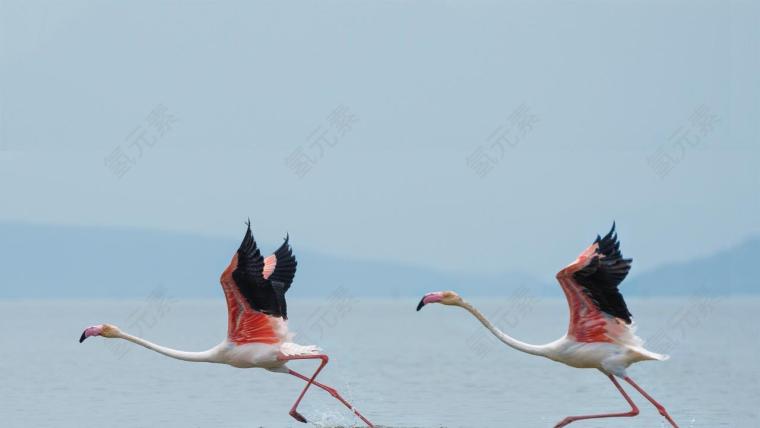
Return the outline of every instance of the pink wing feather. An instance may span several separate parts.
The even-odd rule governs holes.
[[[276,255],[272,254],[264,259],[264,265],[262,275],[265,280],[269,278],[274,271],[276,267],[277,261]]]

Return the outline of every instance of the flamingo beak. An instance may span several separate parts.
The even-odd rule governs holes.
[[[80,336],[79,343],[81,343],[89,337],[94,336],[99,336],[102,332],[102,326],[91,326],[93,327],[89,327],[83,331],[82,335]]]
[[[432,292],[434,293],[429,293],[424,296],[423,297],[420,301],[418,305],[416,310],[419,311],[423,308],[422,307],[429,303],[434,303],[439,302],[441,301],[443,297],[441,292]]]

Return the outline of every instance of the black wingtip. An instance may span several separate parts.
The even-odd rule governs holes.
[[[420,301],[417,306],[416,311],[420,311],[423,306],[425,306],[424,300],[424,296]]]
[[[85,332],[83,332],[80,337],[79,342],[80,343],[82,343],[86,338]]]
[[[610,231],[601,239],[606,241],[607,240],[612,239],[614,234],[615,234],[616,224],[614,220],[612,226],[610,230]]]
[[[239,247],[238,252],[240,252],[250,248],[253,245],[255,245],[252,234],[251,228],[250,217],[246,223],[247,227],[246,231]]]

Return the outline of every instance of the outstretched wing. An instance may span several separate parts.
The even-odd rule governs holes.
[[[247,230],[242,242],[237,252],[237,265],[232,273],[233,278],[237,284],[244,296],[248,298],[247,294],[244,290],[263,285],[264,280],[262,276],[265,264],[264,259],[261,254],[253,237],[249,220],[247,223]]]
[[[292,283],[296,272],[297,265],[297,261],[289,244],[289,235],[287,235],[282,245],[277,249],[273,255],[267,258],[268,261],[271,260],[271,274],[267,277],[266,272],[264,277],[273,282],[277,282],[282,283],[286,292]]]
[[[630,333],[627,327],[632,323],[631,315],[623,298],[618,289],[619,284],[626,278],[631,266],[631,259],[624,259],[619,249],[619,243],[613,222],[612,230],[602,238],[598,236],[594,243],[581,253],[576,260],[558,273],[557,278],[566,296],[570,309],[570,323],[568,335],[581,342],[607,342],[627,339]]]
[[[295,272],[295,259],[286,240],[274,255],[263,258],[252,234],[249,221],[247,225],[247,231],[239,248],[221,277],[221,281],[228,307],[228,339],[237,344],[255,342],[276,343],[282,340],[286,333],[282,320],[287,318],[287,309],[284,295],[292,282]],[[278,263],[278,253],[281,260]]]
[[[251,309],[273,316],[287,318],[287,311],[285,299],[285,292],[289,289],[294,277],[297,263],[288,242],[288,237],[275,254],[263,259],[252,235],[249,223],[248,229],[238,252],[238,267],[231,273],[241,294],[247,301]]]
[[[583,288],[598,308],[605,313],[624,320],[629,324],[631,323],[631,315],[621,294],[618,289],[619,284],[625,279],[631,268],[632,259],[624,259],[619,249],[619,243],[613,222],[613,227],[604,238],[597,237],[595,242],[597,246],[596,250],[585,267],[574,273],[574,278]]]

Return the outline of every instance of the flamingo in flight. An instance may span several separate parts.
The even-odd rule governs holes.
[[[307,382],[288,414],[300,422],[308,421],[297,411],[297,407],[312,384],[326,391],[348,408],[371,428],[375,426],[362,415],[334,389],[314,380],[328,362],[328,356],[314,345],[304,346],[291,342],[293,334],[288,332],[285,294],[292,284],[298,264],[286,237],[282,245],[272,255],[263,258],[252,235],[249,219],[244,238],[239,248],[220,278],[228,309],[228,330],[226,339],[211,349],[200,352],[189,352],[176,350],[161,346],[122,331],[114,325],[105,324],[88,327],[80,336],[80,343],[92,336],[123,339],[172,358],[192,362],[220,363],[239,368],[263,368],[273,372],[289,374]],[[303,360],[315,359],[322,360],[314,373],[308,377],[287,367],[286,363],[293,360]]]
[[[541,356],[577,368],[596,368],[607,376],[631,407],[628,412],[573,416],[569,416],[556,424],[555,428],[563,427],[577,420],[618,417],[632,417],[639,414],[638,408],[615,377],[622,378],[654,405],[662,416],[674,427],[679,428],[665,408],[646,392],[626,374],[626,370],[631,364],[648,360],[664,361],[670,357],[646,350],[643,346],[643,340],[635,335],[635,326],[618,286],[625,278],[630,270],[632,259],[624,259],[619,249],[619,243],[613,222],[612,230],[603,238],[599,237],[571,263],[557,273],[556,277],[569,304],[570,320],[568,331],[564,337],[545,345],[533,345],[516,340],[495,327],[483,314],[453,291],[433,292],[424,295],[417,307],[418,312],[425,304],[434,303],[463,307],[474,316],[501,341],[512,348],[532,355]]]

